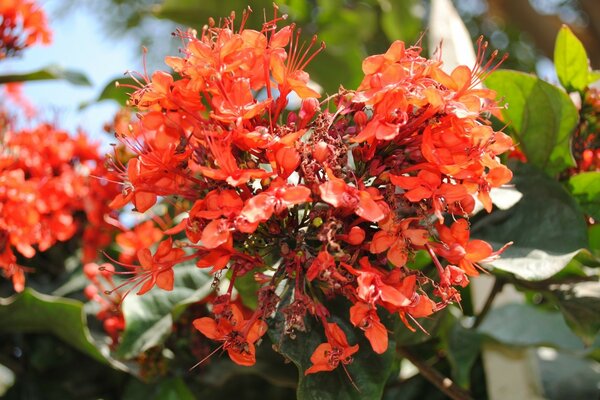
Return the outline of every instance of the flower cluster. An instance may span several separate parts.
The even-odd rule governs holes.
[[[212,300],[213,317],[195,319],[194,326],[210,339],[219,341],[235,363],[251,366],[255,361],[255,343],[263,336],[277,311],[279,328],[291,337],[306,330],[309,317],[321,322],[327,341],[314,349],[307,375],[348,365],[360,346],[349,343],[345,332],[332,318],[327,304],[338,296],[350,301],[348,320],[366,336],[374,352],[382,354],[388,348],[388,331],[382,314],[397,315],[411,331],[420,326],[416,318],[428,316],[461,299],[460,291],[485,263],[498,255],[487,242],[470,239],[468,218],[478,198],[486,210],[491,211],[490,189],[510,182],[512,174],[497,157],[513,147],[510,137],[492,128],[487,117],[497,111],[494,92],[480,87],[494,60],[484,63],[485,43],[481,43],[476,67],[460,66],[449,74],[443,71],[441,61],[422,58],[420,48],[395,41],[386,53],[363,60],[364,79],[356,91],[342,89],[322,102],[304,67],[325,47],[313,40],[303,45],[293,24],[278,29],[278,13],[258,31],[246,28],[247,13],[237,27],[234,14],[217,26],[213,20],[199,32],[178,32],[183,44],[182,57],[166,57],[166,63],[175,71],[133,75],[140,81],[129,101],[138,110],[139,120],[116,134],[135,155],[124,165],[114,162],[124,181],[123,191],[111,203],[116,208],[131,203],[139,213],[150,209],[161,198],[168,199],[177,224],[162,231],[167,236],[152,254],[150,247],[136,250],[139,263],[129,289],[144,293],[156,286],[167,291],[173,288],[173,270],[179,263],[194,260],[199,269],[207,269],[229,289]],[[258,306],[246,319],[234,303],[236,279],[249,274],[255,279]],[[432,271],[413,268],[416,253],[431,257]]]
[[[78,223],[80,215],[85,215],[87,222],[84,233],[84,257],[90,261],[96,259],[98,250],[110,242],[105,233],[107,223],[104,217],[109,211],[106,202],[115,195],[118,186],[98,177],[108,176],[96,145],[90,143],[82,132],[74,137],[48,124],[42,124],[31,130],[14,131],[7,128],[0,137],[0,269],[5,276],[12,278],[14,287],[18,292],[24,288],[24,271],[17,259],[17,253],[26,258],[32,258],[37,251],[45,251],[59,241],[66,241],[73,237],[82,226]]]
[[[49,44],[51,39],[51,33],[48,27],[45,13],[39,7],[34,0],[3,0],[0,3],[0,60],[11,56],[15,56],[25,48],[36,43]]]

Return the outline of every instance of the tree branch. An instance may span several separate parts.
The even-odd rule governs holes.
[[[468,391],[458,386],[450,379],[442,374],[419,358],[405,347],[398,346],[396,350],[398,355],[408,360],[417,367],[422,376],[434,385],[447,396],[454,400],[471,400],[473,399]]]

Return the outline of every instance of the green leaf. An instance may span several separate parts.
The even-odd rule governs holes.
[[[569,329],[560,313],[552,311],[546,311],[534,306],[523,304],[511,304],[490,310],[477,331],[499,342],[515,346],[546,346],[578,351],[584,349],[584,343]]]
[[[0,299],[0,332],[44,332],[53,334],[65,342],[102,363],[114,363],[107,359],[94,342],[87,326],[83,305],[80,301],[41,294],[27,287],[23,292],[6,299]]]
[[[236,16],[236,29],[242,19],[242,12],[248,8],[248,0],[212,1],[182,0],[165,0],[155,11],[155,15],[160,18],[169,19],[199,30],[203,25],[207,24],[210,17],[217,21],[221,18],[230,16],[231,12],[235,10]],[[269,15],[273,6],[273,2],[268,0],[256,0],[251,3],[253,11],[249,16],[246,28],[260,30],[264,21],[263,9]]]
[[[252,271],[242,276],[236,277],[234,285],[240,296],[242,303],[247,307],[253,310],[255,310],[258,304],[258,300],[257,293],[260,287],[254,278],[254,274]]]
[[[317,346],[327,341],[322,328],[312,317],[305,318],[307,332],[297,332],[294,340],[283,333],[283,323],[282,312],[277,312],[269,331],[270,338],[276,345],[276,350],[293,362],[298,369],[299,378],[297,390],[297,398],[301,400],[316,399],[322,400],[345,399],[377,399],[382,397],[384,387],[392,371],[395,352],[395,342],[391,340],[387,350],[382,356],[375,353],[361,331],[351,326],[347,318],[339,318],[343,315],[348,316],[348,307],[342,307],[334,308],[328,304],[331,315],[328,322],[336,322],[346,333],[349,345],[359,344],[359,351],[354,354],[352,363],[345,366],[349,375],[359,390],[355,388],[341,365],[333,371],[316,373],[305,376],[303,372],[312,365],[310,358]]]
[[[23,74],[0,75],[0,84],[19,82],[23,82],[45,80],[65,80],[74,85],[91,86],[91,83],[87,77],[87,76],[80,72],[66,69],[58,65],[51,65],[39,70]]]
[[[579,116],[576,108],[567,94],[558,88],[532,75],[510,70],[499,70],[490,75],[485,82],[488,87],[496,91],[499,97],[504,98],[509,107],[502,110],[502,115],[514,133],[529,162],[545,171],[548,175],[553,176],[570,167],[575,166],[570,146],[571,133],[577,125]]]
[[[104,88],[100,94],[93,102],[99,102],[105,100],[113,100],[117,102],[120,106],[125,106],[130,96],[129,96],[133,89],[123,86],[124,85],[140,86],[133,78],[127,77],[122,77],[111,80]]]
[[[477,331],[463,327],[459,320],[456,320],[452,327],[449,331],[447,339],[447,349],[448,359],[452,368],[452,374],[455,382],[460,386],[468,389],[470,385],[470,380],[471,370],[477,359],[480,353],[483,336]]]
[[[600,172],[585,172],[573,176],[569,179],[568,184],[571,193],[579,203],[585,212],[591,216],[596,220],[600,220]]]
[[[600,223],[596,223],[596,224],[590,226],[588,229],[589,244],[590,244],[589,248],[595,253],[596,253],[600,254]]]
[[[380,24],[387,38],[392,42],[396,40],[403,40],[407,43],[411,43],[415,42],[422,31],[422,23],[421,19],[414,15],[412,11],[417,3],[415,0],[411,0],[399,2],[380,1],[379,2],[381,9],[381,15]]]
[[[581,42],[566,25],[563,25],[558,34],[556,41],[554,52],[554,61],[558,77],[560,82],[569,92],[574,91],[582,92],[594,79],[593,75],[590,70],[589,60],[585,48]]]
[[[575,355],[564,352],[541,351],[537,355],[537,365],[545,398],[551,400],[560,400],[564,399],[577,400],[584,400],[598,398],[600,393],[600,389],[598,385],[600,381],[600,363]]]
[[[125,298],[122,307],[126,325],[117,354],[122,358],[132,358],[150,348],[163,343],[171,332],[173,323],[185,310],[189,304],[202,300],[211,292],[212,281],[208,275],[193,265],[183,265],[174,268],[175,276],[175,282],[173,291],[165,291],[156,287],[149,292],[141,296],[132,293]]]
[[[195,400],[196,398],[192,392],[181,378],[170,378],[154,384],[146,384],[136,380],[132,380],[127,386],[122,396],[123,400]]]
[[[586,282],[574,285],[569,288],[563,288],[553,291],[557,303],[568,325],[583,341],[588,346],[592,346],[600,331],[600,282]]]
[[[515,243],[501,255],[501,258],[490,263],[495,267],[516,274],[525,280],[542,280],[552,276],[564,268],[582,248],[586,248],[588,244],[585,218],[578,205],[561,184],[547,176],[536,168],[528,164],[519,164],[513,168],[514,175],[513,182],[518,190],[523,196],[515,206],[507,210],[498,210],[479,219],[473,226],[473,235],[493,243],[496,248],[511,241]]]

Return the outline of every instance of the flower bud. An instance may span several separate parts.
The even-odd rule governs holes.
[[[317,162],[322,163],[327,160],[327,159],[330,155],[330,152],[327,143],[323,141],[319,141],[314,147],[312,154],[313,157]]]

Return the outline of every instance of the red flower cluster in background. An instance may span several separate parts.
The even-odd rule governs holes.
[[[246,28],[246,13],[237,27],[233,14],[218,27],[213,21],[200,32],[178,33],[185,46],[182,57],[167,57],[166,62],[176,74],[159,71],[142,77],[129,102],[139,110],[139,120],[116,134],[135,155],[124,165],[114,162],[124,181],[123,191],[111,203],[116,208],[131,203],[139,213],[149,210],[161,197],[170,201],[173,220],[182,220],[162,233],[179,238],[163,240],[152,253],[149,246],[136,250],[139,266],[127,266],[134,274],[129,288],[143,294],[155,285],[169,291],[173,285],[173,270],[179,263],[194,260],[199,268],[209,268],[215,279],[228,279],[229,290],[213,300],[213,317],[198,318],[193,325],[207,337],[219,341],[235,363],[251,366],[255,359],[255,344],[268,328],[266,323],[277,309],[283,317],[283,331],[291,336],[306,329],[305,318],[320,320],[328,341],[315,348],[307,374],[332,370],[350,363],[359,346],[349,343],[345,333],[330,317],[328,301],[341,296],[352,303],[347,319],[366,336],[374,352],[386,352],[389,332],[380,318],[382,309],[399,317],[413,331],[418,318],[428,316],[461,299],[458,288],[468,285],[468,276],[478,275],[478,264],[498,256],[487,242],[470,239],[468,216],[478,199],[491,211],[490,189],[508,183],[513,175],[497,158],[513,146],[509,136],[493,130],[487,117],[497,111],[496,94],[479,86],[492,66],[493,59],[484,64],[485,44],[481,44],[477,65],[472,69],[461,65],[449,74],[443,71],[441,61],[422,58],[420,48],[396,41],[385,54],[368,57],[363,64],[364,78],[357,91],[344,90],[322,101],[304,68],[324,46],[301,43],[294,26],[276,27],[285,18],[276,14],[258,31]],[[258,285],[256,308],[247,319],[233,303],[235,279],[251,273]],[[417,251],[429,254],[436,268],[433,276],[411,266]],[[290,104],[290,96],[298,98],[298,108]]]
[[[27,47],[37,43],[48,44],[51,40],[51,35],[45,14],[33,0],[2,0],[0,3],[0,60],[10,56],[14,56]]]
[[[108,245],[111,241],[105,216],[109,212],[107,200],[115,195],[117,186],[103,178],[109,176],[96,145],[90,143],[83,133],[73,136],[48,124],[42,124],[31,130],[13,131],[5,125],[0,136],[1,147],[0,154],[0,269],[5,276],[12,278],[15,289],[20,292],[24,286],[24,270],[17,261],[17,253],[26,258],[32,258],[37,251],[45,251],[59,241],[66,241],[73,237],[79,229],[84,229],[84,257],[89,261],[96,259],[99,249]],[[83,215],[87,223],[83,226]]]

